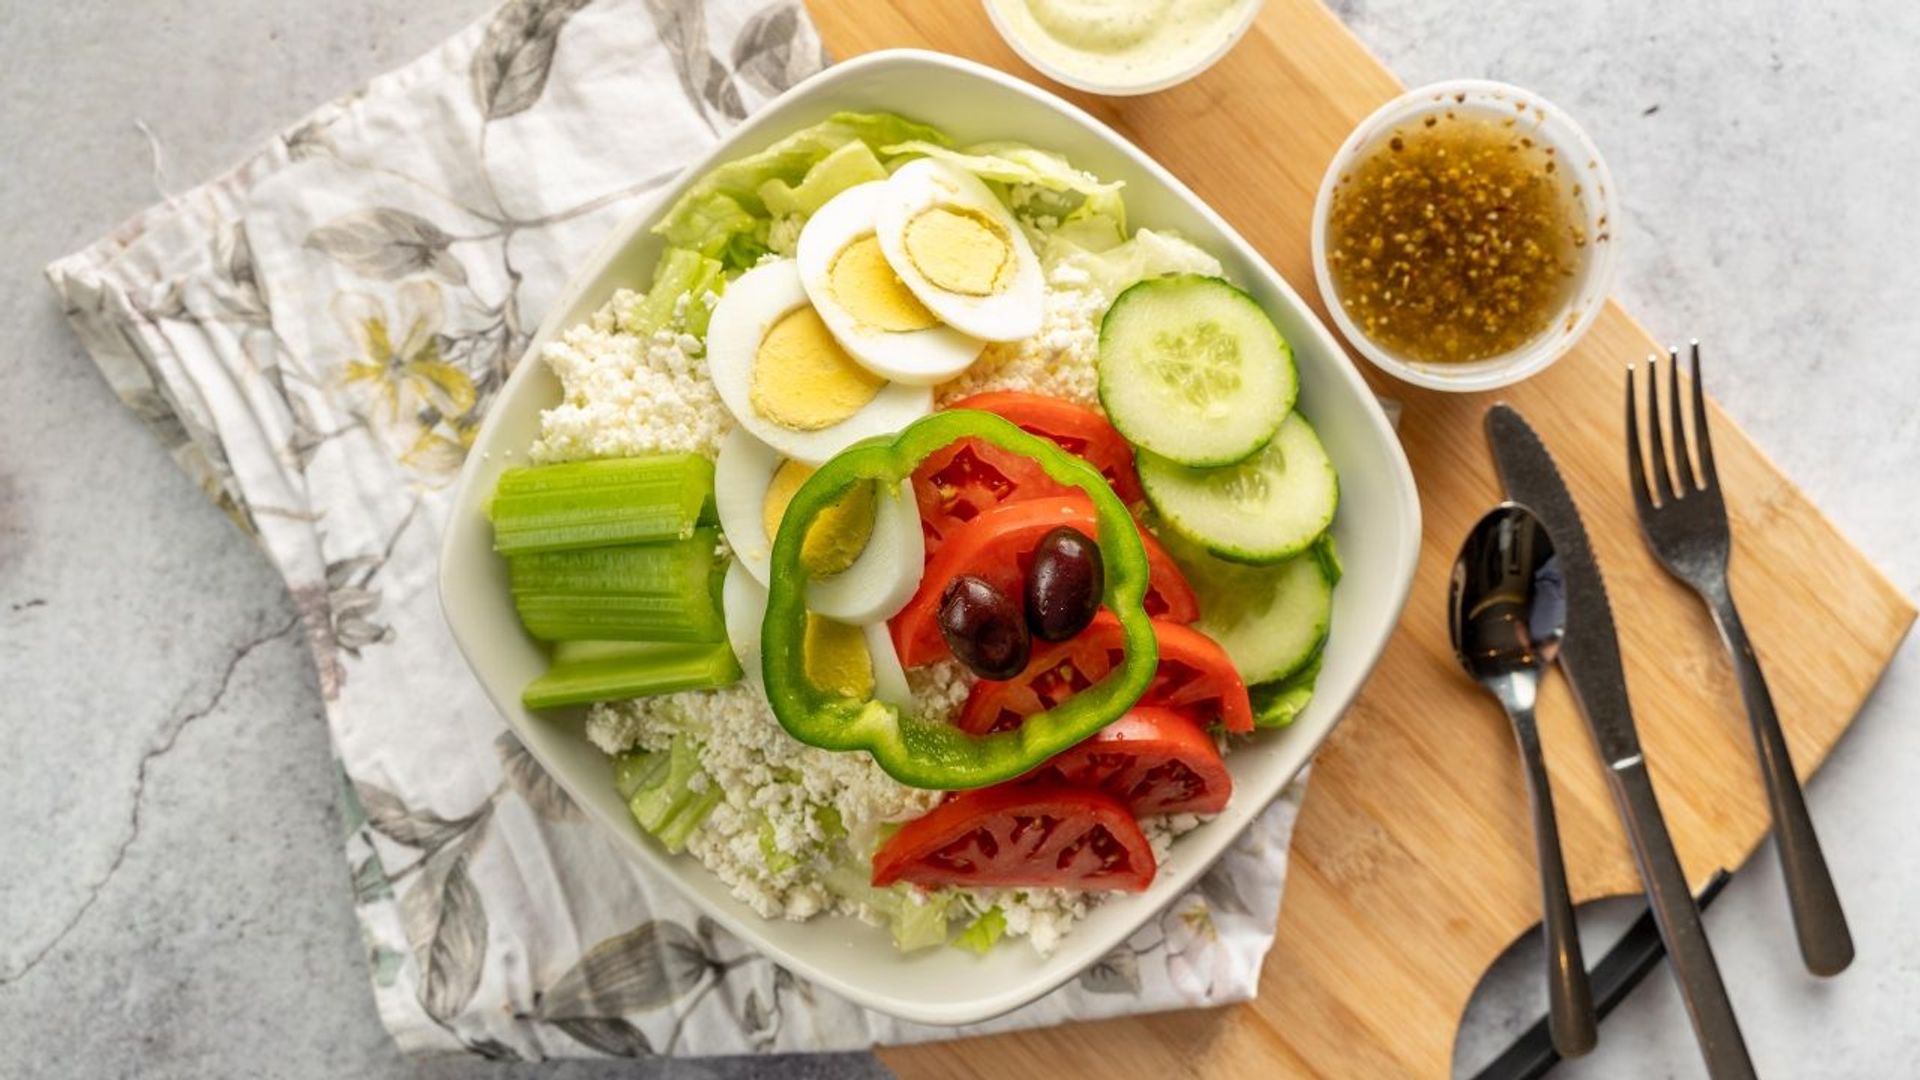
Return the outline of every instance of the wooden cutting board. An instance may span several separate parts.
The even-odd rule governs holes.
[[[1623,467],[1622,368],[1657,346],[1624,310],[1610,304],[1578,348],[1546,374],[1492,395],[1447,395],[1400,384],[1356,360],[1378,391],[1405,403],[1400,430],[1423,500],[1425,533],[1414,592],[1399,629],[1363,693],[1318,756],[1290,855],[1287,893],[1256,1001],[1242,1006],[1082,1024],[1037,1032],[881,1051],[902,1077],[1071,1076],[1098,1060],[1102,1077],[1448,1076],[1457,1024],[1483,971],[1539,914],[1525,793],[1506,720],[1456,669],[1448,642],[1443,600],[1454,552],[1473,521],[1501,495],[1480,428],[1485,407],[1500,397],[1518,406],[1545,436],[1582,511],[1614,601],[1642,740],[1676,845],[1693,883],[1743,863],[1767,830],[1766,808],[1735,684],[1705,610],[1650,558],[1635,526]],[[1254,29],[1221,64],[1190,84],[1143,98],[1102,100],[1052,85],[1021,62],[994,32],[978,0],[808,0],[830,53],[841,58],[880,48],[917,45],[979,60],[1063,92],[1150,153],[1234,224],[1301,293],[1319,306],[1309,255],[1309,213],[1326,163],[1355,124],[1403,87],[1317,0],[1270,0]],[[1715,447],[1737,538],[1734,583],[1802,775],[1818,766],[1851,721],[1914,618],[1914,609],[1722,413],[1714,411]],[[1589,739],[1561,680],[1549,680],[1538,708],[1575,901],[1637,892],[1640,886]],[[1710,365],[1723,378],[1737,377],[1737,356]]]

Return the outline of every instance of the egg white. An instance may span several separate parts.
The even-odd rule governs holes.
[[[904,164],[884,184],[875,205],[875,232],[887,260],[906,285],[935,316],[966,335],[987,341],[1006,342],[1028,338],[1040,330],[1044,316],[1045,280],[1037,257],[1015,218],[978,177],[952,165],[927,157]],[[905,228],[920,212],[942,205],[975,210],[995,222],[1003,231],[1015,261],[1014,276],[1005,289],[988,296],[972,296],[943,289],[926,278],[912,262],[905,249]]]
[[[745,680],[756,688],[764,689],[761,661],[761,636],[768,596],[766,588],[752,576],[743,563],[736,557],[725,574],[722,589],[722,614],[730,645],[741,666]]]
[[[729,568],[723,583],[722,607],[729,640],[748,682],[757,689],[764,690],[761,643],[768,593],[738,559]],[[912,707],[910,688],[886,623],[875,622],[862,626],[863,637],[871,659],[875,686],[874,698],[904,708]]]
[[[809,302],[794,260],[783,260],[750,270],[728,285],[712,314],[706,345],[709,372],[723,403],[741,426],[785,456],[816,466],[851,444],[871,436],[894,433],[932,410],[932,388],[891,382],[882,386],[875,397],[851,416],[831,426],[816,431],[798,431],[778,425],[757,412],[751,404],[752,375],[757,352],[768,331],[784,316]]]
[[[846,571],[808,581],[807,604],[811,610],[839,621],[860,624],[886,620],[905,606],[918,588],[925,562],[924,537],[910,479],[876,493],[874,526],[867,544]],[[738,564],[764,589],[770,578],[771,541],[765,536],[764,509],[768,489],[784,458],[779,452],[738,427],[722,441],[715,467],[715,498],[720,524]]]
[[[850,187],[826,203],[808,219],[799,236],[795,254],[803,285],[819,315],[845,350],[870,371],[895,382],[917,385],[935,385],[963,373],[978,357],[985,343],[944,324],[911,331],[890,331],[864,322],[842,305],[833,292],[830,273],[836,259],[849,245],[875,232],[875,204],[887,182],[875,181]]]

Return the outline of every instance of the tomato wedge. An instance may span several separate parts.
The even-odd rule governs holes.
[[[1000,503],[1068,494],[1073,489],[1052,479],[1032,461],[984,442],[966,438],[926,458],[914,473],[913,484],[929,556],[938,550],[953,532]],[[1086,460],[1098,467],[1121,499],[1131,505],[1143,498],[1130,444],[1097,412],[1069,402],[1021,392],[993,392],[970,396],[949,406],[992,412]]]
[[[1119,621],[1103,609],[1085,631],[1070,640],[1036,649],[1024,673],[1010,681],[982,680],[974,685],[956,723],[964,730],[976,734],[1012,729],[1026,716],[1055,705],[1101,679],[1125,652]],[[1229,732],[1244,733],[1254,729],[1247,687],[1222,648],[1203,633],[1170,621],[1153,620],[1159,651],[1159,670],[1139,704],[1165,706],[1202,725],[1220,722]]]
[[[880,888],[902,880],[927,888],[951,886],[1058,887],[1092,890],[1143,891],[1151,882],[1157,869],[1150,844],[1125,806],[1108,794],[1061,785],[1015,783],[959,793],[918,819],[908,822],[879,848],[873,859],[872,884]]]
[[[910,668],[948,657],[951,652],[939,630],[937,618],[940,595],[949,581],[963,574],[981,577],[1010,596],[1021,597],[1033,551],[1043,536],[1057,526],[1071,526],[1092,537],[1098,534],[1092,502],[1080,493],[996,505],[955,531],[944,546],[930,558],[916,593],[890,623],[900,661]],[[1186,624],[1198,618],[1198,602],[1183,573],[1150,533],[1140,531],[1149,562],[1150,582],[1144,608],[1153,617]]]
[[[1072,489],[1046,475],[1033,461],[978,440],[964,439],[927,457],[914,472],[912,478],[927,554],[932,557],[954,533],[986,511],[1009,501],[1067,495]]]
[[[1103,415],[1087,407],[1053,397],[1014,391],[997,391],[973,395],[952,403],[948,408],[981,410],[999,415],[1030,433],[1046,438],[1099,468],[1121,500],[1133,505],[1144,497],[1135,465],[1133,448]]]
[[[1032,781],[1065,783],[1069,786],[1100,790],[1117,798],[1137,817],[1171,813],[1215,814],[1226,808],[1232,789],[1232,778],[1212,738],[1183,714],[1160,706],[1138,706],[1090,738],[1052,759],[1028,776]]]

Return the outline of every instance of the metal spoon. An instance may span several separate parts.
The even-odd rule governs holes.
[[[1566,609],[1559,567],[1545,528],[1530,509],[1505,502],[1482,518],[1465,539],[1451,578],[1449,601],[1451,641],[1462,667],[1502,704],[1509,716],[1520,749],[1529,793],[1543,894],[1543,926],[1549,966],[1549,1024],[1554,1048],[1565,1057],[1585,1054],[1597,1039],[1595,1012],[1569,894],[1551,794],[1534,717],[1536,693],[1542,669],[1553,660],[1564,632]]]

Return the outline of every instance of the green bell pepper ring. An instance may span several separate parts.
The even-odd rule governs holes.
[[[1150,578],[1146,555],[1131,514],[1095,467],[998,416],[975,410],[950,410],[923,417],[891,438],[881,437],[855,444],[823,464],[798,490],[786,510],[772,547],[767,608],[762,630],[763,674],[767,697],[784,729],[803,743],[834,751],[866,750],[891,777],[913,787],[947,790],[974,788],[1014,778],[1089,737],[1129,709],[1146,692],[1159,664],[1155,634],[1143,604]],[[1052,479],[1082,490],[1092,499],[1105,571],[1104,605],[1116,614],[1124,631],[1125,657],[1106,677],[1052,709],[1030,715],[1017,730],[976,737],[944,721],[921,718],[884,701],[857,699],[819,687],[807,675],[804,652],[807,574],[799,561],[805,535],[815,519],[858,482],[875,481],[882,492],[894,492],[926,457],[962,438],[976,438],[1034,460]]]

